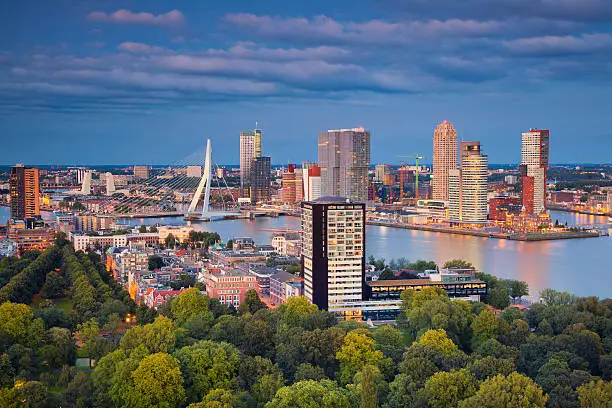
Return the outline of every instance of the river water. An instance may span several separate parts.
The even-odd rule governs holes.
[[[431,260],[441,264],[450,259],[464,259],[474,264],[479,270],[499,277],[522,280],[528,283],[534,297],[542,289],[549,287],[573,293],[579,296],[595,296],[612,298],[612,237],[534,242],[523,242],[399,229],[379,226],[368,226],[366,230],[366,249],[368,256],[384,257],[388,261],[392,258],[404,257],[411,261],[420,259]],[[257,243],[269,243],[273,231],[281,229],[299,229],[299,219],[292,217],[269,218],[264,217],[253,220],[229,220],[192,224],[196,229],[219,232],[223,240],[243,236],[254,238]],[[569,225],[606,224],[608,218],[553,211],[550,218]],[[185,225],[182,217],[170,218],[146,218],[123,221],[130,225],[154,224]],[[0,206],[0,224],[5,222],[8,215],[8,209]]]

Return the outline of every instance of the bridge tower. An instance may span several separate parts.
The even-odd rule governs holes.
[[[204,199],[201,217],[204,219],[210,218],[211,214],[209,208],[210,191],[212,179],[212,166],[211,157],[212,151],[210,138],[208,139],[206,148],[205,161],[203,175],[188,209],[188,216],[194,215],[198,203],[204,189]]]

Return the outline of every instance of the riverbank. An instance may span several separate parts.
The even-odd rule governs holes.
[[[533,241],[540,241],[585,238],[595,238],[600,236],[598,232],[580,231],[572,231],[553,233],[543,233],[539,234],[535,233],[526,234],[491,232],[461,229],[427,225],[403,224],[392,223],[381,221],[375,221],[369,220],[366,225],[382,226],[403,229],[423,231],[443,233],[448,234],[463,235],[490,238],[503,239],[528,242]]]
[[[564,205],[551,203],[547,203],[547,209],[552,210],[563,212],[573,213],[586,215],[601,216],[612,216],[612,213],[601,213],[577,209],[570,207]]]

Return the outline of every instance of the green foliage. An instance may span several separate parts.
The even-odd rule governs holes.
[[[341,388],[334,382],[329,380],[315,381],[309,380],[307,381],[301,381],[289,386],[284,387],[279,390],[273,400],[266,405],[266,408],[312,408],[316,407],[327,408],[351,408],[359,405],[358,398],[345,388]]]
[[[386,267],[381,273],[378,279],[381,280],[392,280],[396,278],[392,270],[388,267]]]
[[[173,354],[180,362],[181,371],[184,377],[188,401],[195,402],[204,398],[210,390],[217,388],[234,388],[235,378],[237,372],[239,360],[239,352],[234,346],[227,343],[218,343],[207,340],[198,342],[191,346],[181,348]]]
[[[475,394],[476,390],[476,379],[466,370],[448,372],[442,371],[436,373],[427,380],[425,384],[425,390],[430,408],[437,408],[456,407],[459,402]]]
[[[251,289],[246,292],[244,302],[241,303],[237,311],[241,314],[249,313],[252,314],[256,313],[258,310],[267,308],[266,304],[260,299],[258,294],[256,290]]]
[[[480,407],[487,408],[504,408],[508,407],[525,408],[543,408],[548,398],[534,381],[523,375],[514,372],[507,376],[499,375],[486,380],[481,384],[479,389],[475,395],[462,401],[459,405],[460,408]]]
[[[163,259],[158,255],[152,255],[148,257],[148,269],[152,271],[157,269],[161,269],[164,265]]]
[[[552,306],[573,305],[576,299],[575,296],[571,295],[570,293],[558,291],[549,288],[541,291],[540,296],[545,305]]]
[[[185,392],[183,386],[183,381],[178,361],[167,353],[157,353],[146,357],[142,360],[136,369],[132,372],[131,377],[132,381],[126,393],[125,400],[128,406],[142,408],[155,406],[171,408],[180,406],[185,399]]]
[[[592,381],[582,386],[577,389],[578,396],[581,408],[592,408],[609,407],[612,400],[612,382],[600,380],[598,381]]]
[[[453,259],[445,262],[445,263],[442,268],[474,268],[473,264],[467,261],[459,259]]]
[[[208,313],[209,298],[205,295],[195,288],[190,288],[185,290],[173,299],[170,306],[172,315],[178,324],[182,325],[190,319],[196,316]]]
[[[382,352],[375,349],[375,342],[371,333],[363,329],[357,329],[347,334],[344,339],[343,345],[336,355],[340,363],[340,375],[339,379],[342,384],[346,384],[350,382],[356,373],[361,370],[364,366],[369,365],[379,366],[382,362],[384,357]]]
[[[126,331],[125,335],[121,339],[120,345],[122,349],[129,353],[141,345],[150,353],[168,353],[173,351],[176,343],[176,336],[173,324],[171,320],[164,316],[158,316],[153,323],[142,326],[136,326]]]
[[[431,347],[434,349],[438,350],[445,355],[449,355],[453,354],[457,351],[457,347],[452,340],[447,337],[445,330],[441,329],[434,329],[426,331],[419,339],[418,342],[423,345]]]

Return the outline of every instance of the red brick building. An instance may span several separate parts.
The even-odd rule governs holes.
[[[207,295],[212,298],[217,298],[223,304],[230,304],[237,308],[244,301],[246,292],[255,289],[258,293],[260,289],[255,276],[243,271],[235,269],[231,270],[222,270],[218,268],[209,268],[203,275]]]
[[[497,197],[489,199],[489,220],[497,221],[506,222],[506,215],[509,213],[520,213],[520,201],[519,197]]]
[[[522,176],[521,180],[522,186],[522,205],[525,209],[528,214],[534,214],[535,210],[534,206],[535,200],[535,196],[534,177],[530,176]]]

